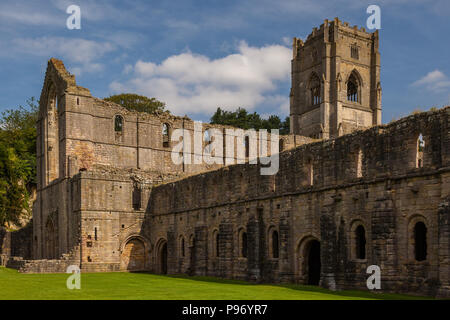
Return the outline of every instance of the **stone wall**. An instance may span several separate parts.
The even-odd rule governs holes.
[[[393,123],[333,139],[305,145],[281,153],[280,170],[276,176],[263,176],[259,174],[259,165],[235,165],[152,188],[149,207],[141,232],[153,244],[165,241],[175,248],[168,266],[170,274],[195,269],[197,274],[272,282],[283,281],[308,282],[308,243],[313,239],[321,242],[321,284],[326,287],[344,289],[366,289],[366,268],[374,263],[382,269],[382,285],[384,290],[429,295],[448,295],[448,249],[449,243],[447,214],[450,178],[449,107],[437,111],[411,116]],[[426,237],[428,252],[426,260],[417,262],[414,257],[413,227],[417,221],[423,221],[428,231]],[[362,260],[355,256],[355,228],[364,226],[366,241],[366,257]],[[180,237],[193,240],[194,260],[179,255]],[[425,143],[423,167],[416,168],[417,140],[422,133]],[[247,255],[243,256],[239,235],[244,230],[247,234]],[[279,244],[278,253],[274,258],[271,240],[273,231],[277,232]],[[313,166],[313,185],[308,178],[311,159]],[[157,249],[151,257],[156,264],[160,263]],[[357,156],[362,153],[361,176]],[[197,249],[197,242],[203,248]]]

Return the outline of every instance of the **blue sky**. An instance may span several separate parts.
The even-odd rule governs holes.
[[[24,104],[29,97],[39,98],[47,61],[51,56],[62,59],[69,71],[75,74],[79,85],[89,88],[94,96],[102,98],[122,91],[133,92],[155,97],[167,103],[170,110],[177,115],[187,114],[193,119],[207,121],[218,106],[233,110],[240,105],[264,115],[277,114],[283,117],[288,115],[288,97],[290,85],[290,65],[292,36],[304,38],[325,19],[337,17],[354,25],[365,26],[368,15],[365,10],[370,3],[381,6],[380,49],[381,53],[383,98],[383,123],[405,115],[418,108],[425,109],[435,106],[450,105],[450,18],[450,0],[395,0],[373,1],[339,0],[335,1],[291,0],[279,1],[257,0],[127,1],[86,0],[8,1],[2,0],[0,7],[0,110]],[[81,7],[81,30],[66,29],[67,7],[73,3]]]

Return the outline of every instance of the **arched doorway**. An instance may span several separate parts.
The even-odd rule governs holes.
[[[131,238],[125,245],[122,251],[121,258],[121,270],[136,271],[141,271],[145,270],[145,263],[146,259],[145,246],[143,241],[137,238]]]
[[[320,247],[320,242],[316,240],[311,240],[308,244],[306,251],[306,256],[307,278],[307,283],[310,285],[319,285],[320,279],[321,268]]]
[[[160,252],[160,268],[161,274],[167,274],[167,243],[165,242],[161,245]]]

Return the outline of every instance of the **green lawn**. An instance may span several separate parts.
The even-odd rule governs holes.
[[[250,284],[242,281],[226,280],[204,277],[164,276],[145,273],[93,273],[81,275],[81,290],[68,290],[66,286],[67,274],[22,274],[14,270],[0,267],[0,300],[11,299],[30,300],[73,299],[93,300],[114,299],[193,300],[219,300],[223,299],[238,300],[271,300],[275,299],[298,300],[331,300],[380,299],[420,299],[422,298],[392,294],[377,294],[359,291],[332,292],[327,290],[311,286],[289,285],[272,285]]]

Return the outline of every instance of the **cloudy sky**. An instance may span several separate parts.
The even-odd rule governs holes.
[[[291,43],[294,36],[304,39],[315,26],[320,26],[325,18],[332,19],[336,17],[353,25],[365,26],[368,15],[365,10],[370,3],[381,6],[380,50],[382,59],[383,123],[405,115],[418,108],[423,110],[450,104],[450,25],[450,0],[385,0],[381,1],[347,0],[324,1],[314,0],[176,0],[166,1],[130,0],[124,1],[94,0],[19,0],[13,1],[0,0],[0,110],[24,104],[29,97],[39,98],[47,61],[51,57],[62,59],[70,72],[75,74],[79,85],[89,88],[94,96],[102,98],[116,93],[134,92],[164,100],[172,112],[178,115],[186,114],[193,119],[206,121],[219,106],[231,111],[240,106],[264,115],[275,114],[285,117],[289,112],[289,103]],[[81,30],[70,30],[66,28],[67,9],[72,3],[81,7]]]

